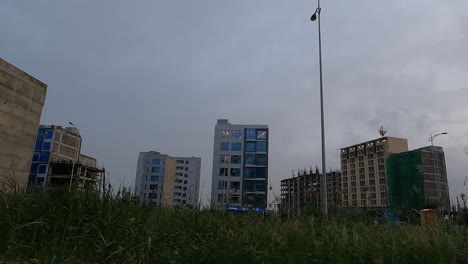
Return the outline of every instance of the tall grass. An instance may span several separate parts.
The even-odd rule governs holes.
[[[357,221],[350,221],[344,217],[332,216],[326,219],[317,217],[285,218],[270,216],[264,218],[260,215],[230,214],[214,211],[181,210],[135,205],[120,196],[114,197],[108,194],[103,197],[93,192],[74,193],[57,192],[30,195],[18,194],[3,194],[0,199],[0,261],[29,261],[33,263],[244,263],[432,263],[468,263],[468,249],[463,229],[427,228],[416,226],[370,226]]]

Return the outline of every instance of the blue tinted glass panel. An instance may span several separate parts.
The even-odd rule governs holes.
[[[255,168],[255,178],[265,178],[266,176],[266,168]]]
[[[246,138],[249,139],[256,139],[255,129],[247,129],[246,132]]]
[[[38,174],[44,174],[46,173],[47,165],[40,165],[38,168]]]
[[[35,150],[36,150],[40,151],[42,146],[42,140],[37,140],[35,144]]]
[[[41,152],[40,154],[39,161],[42,162],[48,162],[49,160],[50,152]]]
[[[256,144],[256,151],[259,152],[266,152],[267,150],[267,145],[266,141],[258,141]]]
[[[39,129],[38,132],[37,137],[38,139],[42,139],[44,135],[44,130],[43,129]]]
[[[246,145],[246,151],[249,152],[255,152],[255,142],[247,142]]]
[[[44,134],[44,138],[47,139],[52,139],[53,135],[53,130],[45,130]]]
[[[34,152],[33,155],[32,161],[34,162],[38,162],[39,160],[39,155],[40,157],[39,152]]]
[[[152,175],[151,177],[151,181],[159,181],[159,176],[157,175]]]
[[[266,190],[266,182],[264,181],[255,181],[255,190],[259,192],[265,192]]]
[[[233,142],[231,146],[231,150],[234,151],[240,151],[242,150],[242,146],[240,142]]]
[[[245,173],[244,177],[247,178],[254,178],[255,173],[254,168],[245,168]]]
[[[152,167],[151,171],[154,172],[160,172],[160,168],[158,167]]]
[[[251,165],[255,165],[255,154],[245,154],[245,162],[243,163]]]
[[[262,140],[266,140],[267,138],[267,131],[265,130],[257,130],[257,139]]]
[[[221,142],[220,145],[220,150],[225,151],[229,151],[229,143],[227,142]]]
[[[35,175],[37,173],[38,165],[37,163],[32,163],[31,165],[30,174],[34,174]]]
[[[264,154],[256,154],[255,157],[255,165],[266,165],[267,163],[267,156]]]
[[[243,131],[241,130],[233,130],[232,133],[232,137],[237,139],[242,138]]]
[[[152,162],[152,164],[160,164],[161,163],[161,159],[153,159]]]
[[[46,150],[50,150],[51,146],[51,142],[44,142],[43,144],[43,148],[41,149]]]

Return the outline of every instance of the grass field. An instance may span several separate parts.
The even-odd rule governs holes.
[[[234,214],[205,210],[178,210],[148,206],[143,207],[132,204],[127,200],[108,196],[102,198],[94,193],[44,193],[27,196],[22,194],[3,194],[0,198],[0,263],[240,263],[244,264],[251,263],[468,263],[468,234],[460,227],[450,227],[426,228],[414,225],[396,225],[374,226],[337,216],[331,216],[326,219],[317,217],[290,218],[271,216],[265,218],[256,214]]]

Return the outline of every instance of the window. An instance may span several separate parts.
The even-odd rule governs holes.
[[[160,164],[161,163],[161,159],[152,159],[152,164]]]
[[[220,163],[229,163],[229,155],[220,155]]]
[[[230,173],[231,171],[230,176],[235,177],[241,176],[240,175],[240,169],[238,168],[231,168],[230,171]]]
[[[258,167],[254,168],[245,168],[244,175],[245,178],[265,178],[266,176],[266,168],[262,167]]]
[[[188,171],[188,167],[185,167],[185,171]]]
[[[40,154],[39,161],[42,162],[48,162],[49,160],[50,152],[41,152]]]
[[[233,142],[231,146],[231,150],[234,151],[241,151],[242,149],[241,143],[239,142]]]
[[[267,150],[267,145],[266,141],[258,141],[260,142],[256,142],[256,151],[259,152],[266,152]]]
[[[218,189],[227,189],[227,181],[219,181],[218,184]]]
[[[256,146],[255,142],[247,142],[246,145],[246,152],[255,152],[256,150]]]
[[[249,139],[256,139],[255,129],[247,129],[246,132],[246,138]]]
[[[262,140],[266,140],[267,138],[267,131],[265,130],[257,130],[256,133],[256,139]]]
[[[184,174],[184,177],[187,178],[188,176],[188,174]]]
[[[157,190],[158,188],[158,184],[150,184],[149,186],[150,190]]]
[[[217,198],[218,196],[218,203],[222,203],[223,201],[223,194],[218,194]]]
[[[50,150],[51,146],[51,142],[44,142],[43,145],[42,149],[48,151]]]
[[[222,130],[221,133],[221,137],[224,138],[229,138],[230,132],[229,130]]]
[[[39,156],[41,155],[37,152],[34,152],[33,155],[32,161],[35,162],[39,161]]]
[[[243,132],[242,130],[233,130],[232,133],[232,138],[234,138],[238,139],[242,138]]]
[[[234,164],[240,164],[241,162],[241,156],[239,155],[232,155],[231,158],[231,163]]]
[[[221,142],[220,145],[220,150],[223,151],[229,151],[229,143],[227,142]]]
[[[245,164],[250,165],[266,165],[267,163],[267,156],[264,154],[245,154]]]
[[[38,168],[38,174],[45,174],[47,169],[47,165],[39,165]]]
[[[230,189],[231,190],[240,190],[240,182],[238,181],[232,181],[229,183]]]
[[[53,132],[55,131],[51,130],[45,130],[44,134],[44,138],[47,139],[52,139],[53,136]]]
[[[151,181],[159,181],[159,176],[157,175],[151,175]]]
[[[37,140],[35,144],[35,150],[36,150],[40,151],[41,149],[42,144],[42,140]]]
[[[189,162],[190,161],[185,161],[185,165],[186,163],[188,166]]]
[[[228,173],[229,169],[227,168],[220,168],[219,175],[222,176],[228,176]]]
[[[155,173],[159,173],[160,171],[160,167],[152,167],[151,170],[151,172]]]

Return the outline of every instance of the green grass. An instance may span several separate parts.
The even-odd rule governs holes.
[[[249,215],[229,214],[214,211],[180,210],[134,205],[124,199],[109,197],[101,198],[95,193],[44,193],[35,195],[11,194],[0,195],[0,262],[31,261],[27,263],[243,263],[451,263],[468,263],[468,243],[465,232],[459,228],[430,228],[408,225],[371,226],[339,216],[332,216],[327,219],[307,217],[289,219],[271,216],[265,219],[255,214]]]

